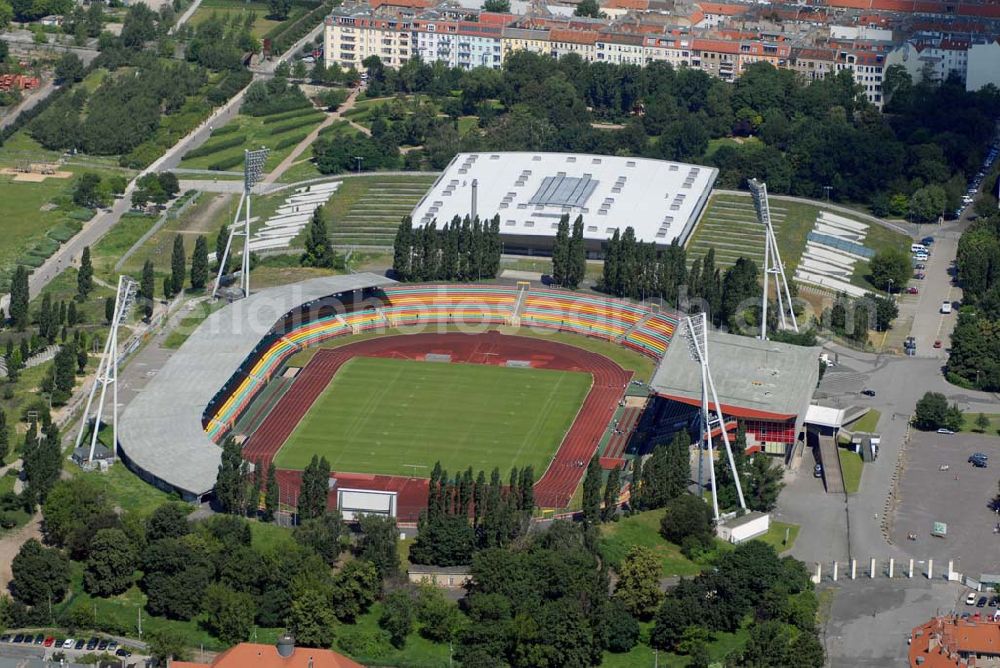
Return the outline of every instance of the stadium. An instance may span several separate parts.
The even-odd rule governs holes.
[[[149,483],[193,501],[209,497],[214,486],[224,439],[232,437],[243,445],[244,458],[256,464],[276,463],[283,506],[294,507],[302,470],[313,455],[326,456],[331,465],[330,500],[349,518],[358,512],[383,512],[412,523],[425,505],[428,473],[437,460],[449,471],[533,466],[536,501],[545,510],[568,508],[589,460],[598,451],[604,468],[625,465],[676,429],[694,427],[698,412],[690,410],[691,361],[681,354],[686,345],[671,346],[678,317],[655,306],[520,284],[400,284],[376,274],[323,277],[260,292],[210,314],[122,413],[119,430],[120,458]],[[793,440],[816,379],[816,351],[786,346],[740,338],[741,346],[718,346],[717,377],[735,356],[769,382],[766,388],[758,378],[723,385],[728,429],[748,410],[754,417],[754,445],[780,455],[772,445]]]

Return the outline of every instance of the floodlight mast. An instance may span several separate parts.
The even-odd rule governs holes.
[[[212,294],[213,298],[217,296],[233,245],[234,238],[239,236],[244,238],[241,272],[241,289],[244,297],[250,297],[250,250],[251,196],[254,185],[260,181],[263,174],[263,168],[269,152],[268,148],[263,148],[256,150],[245,150],[244,187],[230,230],[223,256],[219,261],[219,269]],[[243,222],[242,229],[238,228],[242,212]]]
[[[91,387],[74,447],[79,448],[83,440],[91,415],[91,410],[97,389],[100,384],[101,390],[93,420],[93,425],[87,462],[93,461],[100,430],[107,388],[112,386],[112,433],[113,439],[112,452],[117,457],[118,399],[118,334],[120,327],[127,318],[134,303],[138,285],[130,276],[120,275],[116,295],[115,306],[108,337],[105,344],[102,358],[99,363],[94,383]]]
[[[742,488],[724,421],[724,416],[712,378],[708,360],[707,319],[705,313],[686,317],[686,330],[691,356],[701,366],[702,384],[702,436],[707,445],[709,455],[710,475],[714,520],[718,523],[720,519],[714,465],[713,442],[712,431],[715,425],[719,426],[731,471],[735,482],[739,504],[742,509],[747,510]],[[701,460],[701,442],[699,442],[699,468]],[[714,409],[710,405],[710,393]]]
[[[759,339],[767,340],[767,312],[769,292],[769,277],[772,273],[775,278],[775,285],[780,325],[782,329],[787,329],[786,310],[793,330],[798,333],[798,327],[788,284],[772,224],[769,208],[766,183],[751,179],[748,183],[751,192],[758,221],[765,229],[764,270],[763,288],[761,308],[761,321]]]

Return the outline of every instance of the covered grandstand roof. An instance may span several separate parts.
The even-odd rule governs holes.
[[[638,240],[666,245],[676,238],[681,243],[687,238],[703,207],[717,175],[716,168],[659,160],[599,155],[529,152],[489,153],[459,153],[415,208],[412,215],[414,227],[421,227],[437,219],[439,227],[454,217],[469,215],[472,208],[472,183],[478,182],[476,213],[482,218],[490,218],[499,213],[501,234],[525,237],[554,238],[560,216],[569,213],[571,220],[582,214],[585,226],[584,237],[594,240],[604,240],[631,225]]]
[[[318,278],[291,285],[264,290],[215,312],[204,321],[131,402],[120,418],[119,435],[121,449],[131,466],[167,485],[191,496],[202,496],[214,487],[221,451],[210,439],[202,428],[202,414],[208,404],[282,315],[304,303],[334,294],[393,283],[390,279],[371,273]]]
[[[818,380],[819,347],[804,347],[740,336],[709,330],[708,345],[710,366],[719,399],[727,415],[747,418],[786,419],[805,413]],[[685,338],[675,341],[667,350],[650,383],[650,388],[659,395],[688,403],[701,403],[701,367],[691,356]],[[677,331],[685,331],[682,324]]]

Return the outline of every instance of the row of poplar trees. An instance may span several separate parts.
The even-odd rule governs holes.
[[[485,221],[467,216],[463,219],[457,216],[439,230],[436,221],[415,230],[410,216],[404,217],[397,231],[394,243],[393,272],[399,281],[429,281],[433,280],[468,281],[495,278],[499,272],[502,248],[499,229],[500,223],[498,214],[493,219]]]
[[[533,492],[534,476],[532,467],[512,468],[505,487],[498,468],[494,468],[488,480],[484,471],[480,470],[475,478],[471,467],[451,479],[438,462],[432,471],[428,489],[427,510],[421,514],[418,525],[419,532],[410,552],[410,562],[440,566],[452,566],[470,564],[475,550],[505,546],[526,532],[535,504]]]
[[[582,282],[585,276],[586,268],[586,252],[583,235],[584,227],[582,215],[577,216],[570,232],[569,217],[567,213],[560,218],[553,247],[552,262],[553,271],[552,276],[554,282],[561,286],[576,290]]]

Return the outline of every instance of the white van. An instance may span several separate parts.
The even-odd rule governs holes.
[[[925,262],[929,260],[929,256],[925,253],[920,252],[913,255],[913,259],[918,262]]]
[[[941,306],[940,311],[941,314],[950,314],[952,311],[952,303],[949,301],[944,301]]]
[[[921,244],[911,244],[911,253],[922,253],[926,254],[928,251],[927,247]]]

